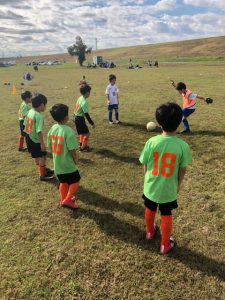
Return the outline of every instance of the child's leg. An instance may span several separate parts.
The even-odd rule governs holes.
[[[118,109],[115,109],[115,117],[118,122],[119,120],[119,114]]]
[[[39,173],[40,177],[44,177],[46,174],[46,156],[43,156],[39,158]]]
[[[69,185],[68,191],[65,198],[64,197],[63,203],[66,201],[71,200],[71,197],[72,199],[78,189],[80,181],[77,182]]]
[[[24,138],[25,137],[21,136],[20,135],[18,145],[18,149],[19,151],[23,149],[24,143]]]
[[[146,231],[146,239],[152,239],[154,237],[156,229],[155,228],[155,222],[154,224],[155,219],[156,209],[155,211],[151,210],[150,209],[146,207],[145,211],[145,215]]]
[[[80,134],[79,137],[80,148],[82,145],[84,136]]]
[[[86,134],[84,134],[83,137],[81,148],[81,150],[87,148],[89,140],[89,135],[91,134],[88,133]]]
[[[109,122],[113,122],[112,117],[113,111],[111,110],[110,109],[108,114]]]
[[[189,124],[187,118],[189,116],[196,110],[194,109],[183,109],[183,118],[182,122],[183,120],[184,130],[186,131],[190,131]]]
[[[163,246],[168,247],[170,243],[170,239],[172,232],[172,222],[173,224],[172,218],[172,214],[170,215],[161,215],[161,246]]]
[[[62,203],[62,202],[66,197],[68,193],[69,189],[69,185],[66,183],[60,183],[59,187],[60,199],[60,203]]]

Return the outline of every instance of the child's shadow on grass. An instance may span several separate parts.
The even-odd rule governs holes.
[[[95,210],[81,208],[72,213],[72,217],[76,219],[80,216],[84,215],[95,221],[99,228],[108,235],[116,238],[124,242],[141,248],[149,251],[158,253],[159,249],[159,236],[155,239],[151,241],[146,241],[144,235],[144,223],[143,225],[143,229],[140,229],[134,225],[129,223],[124,220],[121,220],[113,216],[111,212],[107,213],[96,212]],[[225,280],[225,266],[224,262],[215,260],[207,257],[202,254],[182,246],[177,245],[168,255],[171,259],[172,263],[180,262],[192,269],[202,272],[210,276],[214,276],[221,280]],[[132,202],[129,207],[118,204],[116,204],[116,201],[96,193],[83,189],[80,189],[79,198],[84,202],[110,210],[121,210],[135,215],[137,209],[138,215],[139,217],[141,214],[141,208],[137,205],[132,212]],[[110,208],[110,202],[113,203]],[[195,240],[197,244],[199,241]],[[118,205],[118,208],[115,207]]]
[[[114,152],[110,150],[106,149],[99,149],[101,150],[97,150],[93,151],[98,155],[102,155],[101,156],[113,159],[119,161],[123,162],[130,163],[140,166],[140,164],[138,160],[138,158],[134,157],[128,157],[117,154]]]
[[[216,131],[204,130],[200,130],[198,131],[194,131],[189,134],[192,136],[196,136],[194,135],[199,136],[225,136],[225,131]]]

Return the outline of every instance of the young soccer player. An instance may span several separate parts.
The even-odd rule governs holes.
[[[174,88],[182,95],[183,101],[183,120],[184,130],[180,133],[185,134],[186,134],[190,133],[190,129],[189,124],[187,118],[195,111],[196,107],[196,99],[200,99],[206,102],[206,99],[203,97],[187,89],[185,83],[181,82],[180,82],[176,85],[174,81],[172,80],[171,79],[171,83]]]
[[[19,120],[20,134],[18,146],[18,150],[21,151],[26,151],[26,148],[24,148],[24,138],[26,138],[26,134],[24,131],[25,126],[24,125],[24,120],[27,115],[30,108],[28,104],[32,102],[31,101],[32,95],[30,91],[25,91],[25,92],[21,94],[22,103],[21,104],[18,113]]]
[[[114,124],[113,119],[112,121],[113,109],[115,112],[115,116],[116,120],[115,123],[118,124],[120,123],[119,118],[118,106],[119,104],[119,95],[118,97],[119,90],[117,86],[116,85],[116,76],[112,74],[110,75],[109,76],[109,84],[106,88],[106,92],[105,93],[107,96],[108,114],[109,124]]]
[[[66,124],[69,118],[68,115],[68,106],[61,104],[56,104],[51,108],[50,112],[53,118],[58,124],[53,125],[48,134],[47,139],[48,147],[50,147],[53,155],[54,172],[57,176],[60,183],[59,189],[60,195],[60,205],[74,209],[78,208],[78,206],[74,204],[75,198],[76,200],[75,194],[78,188],[80,180],[80,175],[77,167],[78,155],[77,150],[79,147],[75,135],[74,130],[67,125]]]
[[[27,136],[27,144],[30,151],[31,155],[34,159],[39,171],[40,181],[46,181],[50,180],[54,178],[52,170],[46,168],[45,163],[46,165],[46,147],[44,141],[43,132],[43,124],[44,122],[41,113],[45,111],[47,102],[47,98],[42,94],[38,94],[32,98],[32,109],[30,109],[25,119],[24,123],[25,127],[24,131],[26,132]]]
[[[82,78],[79,83],[80,86],[87,84],[87,82],[84,74],[82,77]]]
[[[75,119],[74,120],[77,132],[79,136],[80,142],[80,151],[83,152],[88,152],[90,149],[88,145],[90,133],[85,121],[85,117],[87,119],[92,128],[95,128],[95,125],[89,114],[89,104],[87,100],[90,96],[91,88],[88,84],[80,86],[80,91],[81,95],[78,99],[75,106],[74,115]]]
[[[156,233],[155,216],[158,206],[161,213],[161,236],[160,253],[165,254],[169,252],[174,246],[175,242],[171,236],[172,230],[172,210],[177,208],[177,194],[185,174],[187,165],[192,162],[192,156],[188,144],[176,136],[176,131],[182,120],[183,115],[181,107],[174,103],[167,103],[160,106],[156,109],[156,120],[163,130],[162,134],[151,138],[147,141],[139,159],[144,166],[144,173],[145,173],[143,197],[145,206],[146,237],[147,241],[153,239]]]

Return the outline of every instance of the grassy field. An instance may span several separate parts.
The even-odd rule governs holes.
[[[55,103],[62,102],[69,105],[71,120],[73,107],[78,95],[78,82],[84,73],[92,88],[92,93],[90,99],[91,115],[97,126],[91,132],[90,146],[94,149],[89,153],[81,153],[79,167],[82,178],[77,201],[80,208],[74,212],[58,207],[59,197],[56,184],[39,182],[35,165],[27,153],[17,152],[18,127],[17,114],[20,101],[22,74],[29,67],[19,66],[0,70],[1,86],[0,99],[1,103],[0,134],[1,183],[0,196],[1,207],[0,216],[0,262],[1,286],[0,299],[55,299],[133,299],[175,299],[180,300],[225,299],[225,244],[224,240],[225,224],[224,208],[225,176],[224,168],[225,162],[225,121],[224,117],[225,103],[224,87],[225,83],[225,64],[197,63],[193,64],[168,64],[156,69],[128,70],[122,67],[112,71],[117,75],[120,92],[120,113],[122,125],[108,126],[104,94],[108,76],[111,70],[85,70],[77,69],[71,64],[56,66],[42,66],[31,83],[24,85],[26,89],[43,93],[48,97],[48,107],[45,114],[45,134],[53,123],[48,110]],[[146,140],[157,133],[150,133],[145,130],[145,124],[149,121],[154,121],[155,108],[161,103],[172,100],[181,103],[180,97],[170,85],[169,79],[186,82],[189,88],[204,96],[211,96],[215,101],[210,107],[200,102],[195,113],[190,119],[192,134],[182,138],[189,143],[193,154],[193,163],[189,168],[179,196],[179,207],[174,213],[174,236],[179,244],[170,255],[162,257],[159,253],[160,235],[152,242],[145,241],[144,209],[142,198],[143,172],[138,160],[141,151]],[[18,95],[11,95],[10,87],[4,86],[4,82],[16,83]],[[49,157],[47,166],[52,166],[52,161]]]

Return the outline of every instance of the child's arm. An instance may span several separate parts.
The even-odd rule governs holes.
[[[111,104],[110,103],[109,94],[105,94],[107,95],[107,105]]]
[[[92,125],[93,128],[95,128],[95,125],[89,114],[90,113],[85,113],[85,116],[88,121],[90,125]]]
[[[199,99],[204,100],[202,101],[206,102],[206,99],[203,97],[199,95],[197,95],[196,98]]]
[[[38,132],[38,136],[40,141],[41,147],[41,151],[44,151],[42,152],[46,151],[46,147],[44,141],[43,133],[42,132]]]
[[[180,186],[184,178],[186,171],[186,167],[184,168],[180,168],[178,174],[178,192],[180,190]]]
[[[174,80],[170,80],[171,83],[174,88],[176,88],[176,84],[175,84]]]
[[[69,151],[71,152],[70,153],[73,159],[75,164],[79,163],[78,162],[78,157],[79,159],[78,155],[78,151],[74,149]]]

